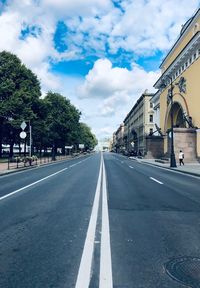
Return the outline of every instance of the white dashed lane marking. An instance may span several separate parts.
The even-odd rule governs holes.
[[[152,177],[150,177],[150,179],[160,184],[164,184],[162,182]]]

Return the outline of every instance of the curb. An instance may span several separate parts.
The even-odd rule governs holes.
[[[33,166],[20,168],[16,168],[12,170],[3,170],[7,172],[3,172],[1,173],[0,171],[0,177],[3,176],[11,174],[16,173],[27,170],[31,169],[29,170],[36,168],[38,168],[38,165]]]
[[[200,174],[193,172],[188,171],[176,170],[177,168],[166,167],[161,165],[157,165],[156,163],[151,163],[147,162],[144,160],[142,161],[140,161],[148,165],[153,166],[159,167],[173,171],[180,173],[188,174],[193,176],[200,177]],[[128,159],[137,161],[139,159],[137,158],[128,158]],[[158,163],[160,163],[159,161]]]
[[[180,173],[188,174],[193,176],[200,177],[200,174],[193,172],[181,170],[176,170],[177,168],[166,167],[164,166],[158,165],[153,163],[149,163],[144,161],[142,162],[148,165],[152,165],[158,167],[165,168],[163,169],[168,169],[168,170]]]

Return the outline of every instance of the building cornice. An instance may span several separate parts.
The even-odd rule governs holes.
[[[184,37],[194,23],[200,15],[200,8],[197,8],[199,9],[195,12],[194,16],[193,16],[188,20],[187,21],[185,24],[181,30],[181,32],[183,28],[184,28],[183,32],[181,33],[180,34],[178,38],[170,50],[165,57],[160,65],[160,68],[162,68],[168,58],[169,57],[170,57],[179,44],[180,42]],[[185,26],[186,24],[186,27],[184,27]]]
[[[172,76],[175,72],[177,70],[184,65],[185,62],[187,58],[189,58],[200,46],[200,32],[197,32],[184,48],[182,50],[174,60],[171,64],[161,76],[154,85],[154,88],[159,89],[162,80],[166,78],[167,76],[171,78],[172,78]],[[176,78],[177,78],[181,75],[179,74]],[[188,69],[189,65],[188,66],[184,71],[187,69]],[[197,60],[199,56],[199,54],[198,53]],[[175,80],[174,78],[173,80]],[[192,66],[192,63],[191,64]]]
[[[136,102],[135,104],[129,112],[125,118],[123,122],[125,123],[129,118],[130,116],[136,108],[141,102],[145,97],[151,97],[155,94],[151,93],[143,93],[140,97]]]
[[[151,102],[155,104],[155,103],[159,101],[160,96],[161,92],[159,89],[153,96],[150,100]]]

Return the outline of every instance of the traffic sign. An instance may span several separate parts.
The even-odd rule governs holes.
[[[27,134],[25,133],[27,132],[22,131],[20,134],[20,138],[25,139]]]
[[[20,127],[21,127],[22,131],[23,129],[24,131],[27,126],[28,125],[24,122],[26,121],[23,121]]]

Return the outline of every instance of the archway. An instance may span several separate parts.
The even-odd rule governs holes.
[[[187,161],[194,161],[196,158],[196,134],[195,129],[188,126],[187,115],[186,116],[184,112],[185,110],[189,114],[187,110],[188,109],[184,110],[183,109],[182,105],[178,102],[174,102],[172,107],[172,109],[169,104],[167,115],[166,113],[166,120],[165,125],[167,137],[167,155],[170,156],[171,154],[171,108],[172,110],[173,114],[174,140],[174,150],[176,158],[180,150],[183,150]]]
[[[186,128],[186,121],[184,115],[183,109],[181,105],[177,102],[174,102],[172,107],[168,112],[166,124],[166,131],[170,130],[171,128],[171,110],[172,108],[173,116],[173,121],[174,127],[181,128]]]

